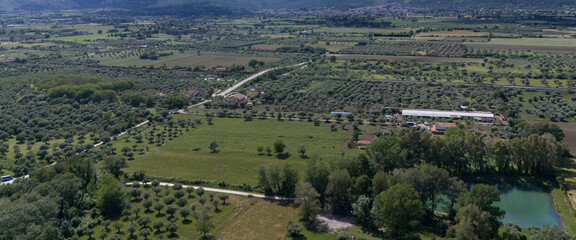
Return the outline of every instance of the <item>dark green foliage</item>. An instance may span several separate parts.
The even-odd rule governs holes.
[[[295,196],[296,194],[295,204],[299,206],[299,212],[301,219],[307,222],[312,222],[315,218],[317,214],[321,212],[321,205],[319,200],[320,194],[313,188],[311,184],[306,182],[307,183],[300,184],[296,189]]]
[[[329,181],[326,191],[326,197],[329,203],[332,212],[337,213],[343,213],[350,210],[351,204],[351,195],[350,197],[351,179],[350,174],[344,169],[336,169],[330,174]]]
[[[419,225],[419,221],[421,221],[425,214],[424,208],[419,195],[412,186],[404,184],[399,184],[393,186],[380,194],[374,199],[374,204],[372,209],[372,213],[378,223],[378,226],[385,227],[387,235],[396,238],[409,234],[415,227]]]
[[[273,193],[289,196],[293,195],[297,184],[299,180],[299,175],[296,169],[293,168],[289,165],[285,165],[282,169],[279,167],[274,165],[272,166],[261,165],[258,169],[258,183],[260,187],[264,190],[266,194],[275,194]]]
[[[124,157],[120,156],[108,156],[104,158],[104,164],[103,169],[112,174],[117,178],[122,174],[122,173],[121,169],[127,166],[126,160]]]
[[[459,210],[456,216],[458,223],[452,227],[451,231],[454,231],[455,236],[457,240],[473,239],[486,240],[493,239],[498,232],[498,228],[494,229],[492,223],[492,217],[490,213],[486,211],[482,211],[478,206],[472,204],[464,207]]]
[[[123,187],[117,179],[111,174],[105,174],[102,179],[98,184],[98,189],[96,193],[97,205],[103,215],[109,217],[114,217],[119,215],[126,206],[126,194],[124,191]]]
[[[326,165],[322,163],[315,159],[313,159],[308,162],[308,168],[306,174],[306,179],[313,187],[315,189],[319,192],[322,199],[324,197],[329,180],[330,171]]]
[[[142,105],[148,107],[153,107],[155,103],[155,100],[153,96],[145,94],[135,93],[126,93],[121,96],[121,100],[125,103],[134,107],[138,107]]]
[[[172,96],[168,98],[167,98],[162,101],[162,104],[166,106],[169,109],[180,109],[182,108],[188,104],[188,101],[181,96]]]

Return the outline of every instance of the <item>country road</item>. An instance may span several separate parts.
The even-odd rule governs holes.
[[[294,65],[283,67],[279,67],[267,69],[259,72],[246,78],[243,80],[235,84],[231,87],[227,89],[220,92],[214,94],[213,96],[225,96],[231,92],[235,90],[244,84],[258,77],[271,71],[283,68],[290,67],[296,67],[304,65],[308,63],[309,62],[303,62]]]
[[[267,199],[273,200],[277,200],[294,201],[295,199],[294,197],[276,196],[268,195],[264,195],[256,193],[247,192],[239,191],[229,190],[214,188],[202,187],[205,191],[212,192],[222,193],[234,195],[251,197]],[[160,185],[163,186],[173,186],[176,184],[171,183],[167,183],[161,182]],[[192,187],[196,189],[200,188],[202,186],[182,185],[185,188]],[[129,186],[133,185],[133,183],[127,183],[124,185]],[[149,184],[151,183],[147,183],[139,182],[141,184]]]
[[[258,77],[271,71],[283,68],[290,67],[295,67],[304,65],[308,63],[309,62],[303,62],[301,63],[289,66],[272,68],[264,70],[250,76],[235,84],[229,88],[222,91],[216,93],[211,96],[214,97],[221,96],[223,97],[232,92],[241,86],[254,79]],[[188,109],[204,105],[204,104],[213,101],[209,99],[208,99],[199,103],[186,107],[186,109]],[[180,109],[176,112],[181,113],[185,113],[185,109]]]

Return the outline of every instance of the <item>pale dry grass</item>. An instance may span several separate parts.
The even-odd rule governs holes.
[[[245,209],[238,209],[239,213],[231,223],[224,226],[218,239],[235,240],[256,240],[260,239],[264,240],[281,239],[286,239],[287,227],[290,221],[297,222],[298,220],[298,216],[297,209],[289,205],[287,206],[283,206],[278,202],[269,201],[258,199],[247,199],[245,203],[250,203],[248,204],[240,204]]]

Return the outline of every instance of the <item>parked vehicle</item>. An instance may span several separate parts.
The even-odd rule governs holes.
[[[14,179],[12,176],[6,175],[8,176],[2,176],[1,178],[1,182],[6,182],[10,181]]]

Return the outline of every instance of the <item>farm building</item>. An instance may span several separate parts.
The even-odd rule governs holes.
[[[230,95],[226,98],[230,100],[239,101],[246,100],[247,97],[245,95],[238,93]]]
[[[260,95],[262,92],[262,88],[251,88],[246,91],[248,97],[256,97],[260,96]]]
[[[371,141],[363,140],[359,140],[361,141],[357,141],[358,149],[366,149],[366,148],[370,143],[371,145]]]
[[[437,134],[444,134],[444,133],[447,129],[452,127],[456,127],[456,123],[438,122],[431,128],[432,133]]]
[[[494,114],[490,112],[483,112],[461,111],[450,111],[419,109],[403,109],[402,112],[402,116],[428,117],[431,118],[440,118],[463,119],[472,119],[485,122],[490,122],[495,119]]]
[[[194,90],[190,90],[186,95],[186,97],[193,98],[198,97],[202,97],[203,95],[201,91],[200,90],[192,89]]]
[[[335,116],[339,114],[341,117],[346,117],[346,116],[351,114],[348,112],[331,112],[330,116],[334,117]]]

